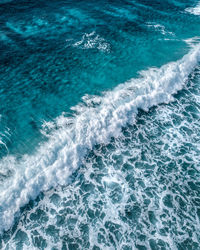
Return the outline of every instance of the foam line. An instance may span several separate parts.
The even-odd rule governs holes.
[[[195,7],[191,7],[186,9],[186,11],[192,14],[196,15],[200,15],[200,1]]]
[[[141,72],[139,79],[133,79],[123,84],[121,84],[112,91],[107,92],[101,97],[96,97],[84,96],[83,103],[74,107],[75,113],[74,117],[66,117],[62,115],[55,120],[55,124],[47,123],[43,131],[45,133],[45,128],[49,127],[51,131],[47,142],[39,146],[34,155],[25,155],[22,159],[18,160],[13,156],[8,156],[1,160],[0,165],[0,169],[9,169],[9,173],[13,173],[0,185],[0,232],[8,229],[12,226],[14,219],[21,207],[28,203],[30,199],[35,199],[39,193],[57,185],[65,185],[69,182],[69,177],[80,165],[88,150],[92,148],[96,144],[109,142],[111,137],[118,137],[121,132],[121,128],[127,124],[133,124],[139,109],[147,110],[153,106],[162,103],[167,103],[174,99],[172,95],[182,88],[189,75],[200,60],[200,45],[198,44],[186,55],[178,61],[169,63],[159,68],[152,68],[146,71]]]

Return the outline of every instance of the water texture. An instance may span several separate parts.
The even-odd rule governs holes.
[[[0,1],[0,63],[0,192],[0,248],[5,249],[193,249],[200,249],[200,189],[199,185],[200,149],[199,111],[200,107],[200,24],[199,1],[138,1],[33,1],[25,2],[17,1]]]

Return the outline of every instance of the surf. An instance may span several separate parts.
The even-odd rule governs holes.
[[[58,185],[66,185],[69,183],[71,174],[79,167],[88,151],[98,144],[107,144],[112,137],[119,137],[121,134],[121,129],[128,124],[134,124],[137,118],[138,110],[141,109],[147,112],[152,107],[162,103],[168,103],[174,99],[173,94],[182,89],[190,74],[200,61],[200,45],[196,44],[183,58],[175,62],[168,63],[160,68],[151,68],[145,71],[141,71],[138,77],[121,84],[111,91],[107,91],[100,96],[84,96],[80,104],[72,108],[74,114],[70,116],[64,113],[54,121],[50,123],[44,123],[42,133],[48,137],[48,141],[40,145],[33,155],[25,155],[20,159],[10,155],[2,159],[0,163],[0,170],[10,174],[1,181],[0,214],[0,232],[7,230],[12,226],[17,215],[19,215],[20,208],[27,204],[31,199],[35,199],[40,193]]]

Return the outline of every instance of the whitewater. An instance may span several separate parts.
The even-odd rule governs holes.
[[[200,15],[200,3],[198,3],[195,7],[191,7],[186,9],[186,11],[192,14],[196,15]]]
[[[1,194],[0,199],[1,208],[0,213],[0,231],[8,230],[13,224],[16,217],[19,216],[20,208],[27,204],[31,200],[36,198],[40,193],[58,185],[65,185],[69,183],[71,174],[82,164],[84,158],[88,151],[98,144],[107,144],[112,137],[120,137],[122,128],[130,124],[134,124],[137,118],[138,110],[142,109],[147,112],[152,107],[162,103],[168,103],[174,100],[173,95],[182,89],[188,78],[200,60],[200,44],[195,44],[191,49],[183,58],[175,62],[171,62],[159,68],[151,68],[145,71],[141,71],[138,78],[134,78],[116,87],[111,91],[104,92],[101,96],[93,96],[85,95],[80,104],[72,108],[73,114],[69,116],[65,113],[51,122],[44,123],[42,133],[49,138],[46,142],[42,143],[33,155],[25,155],[18,159],[14,156],[5,156],[0,163],[0,171],[5,177],[1,184],[0,190]]]

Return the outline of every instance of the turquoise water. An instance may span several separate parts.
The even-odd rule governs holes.
[[[198,1],[147,1],[143,0],[133,1],[33,1],[25,2],[17,1],[0,1],[0,49],[1,53],[0,84],[0,223],[0,248],[7,249],[200,249],[200,189],[199,185],[200,139],[199,120],[200,98],[200,10]]]

